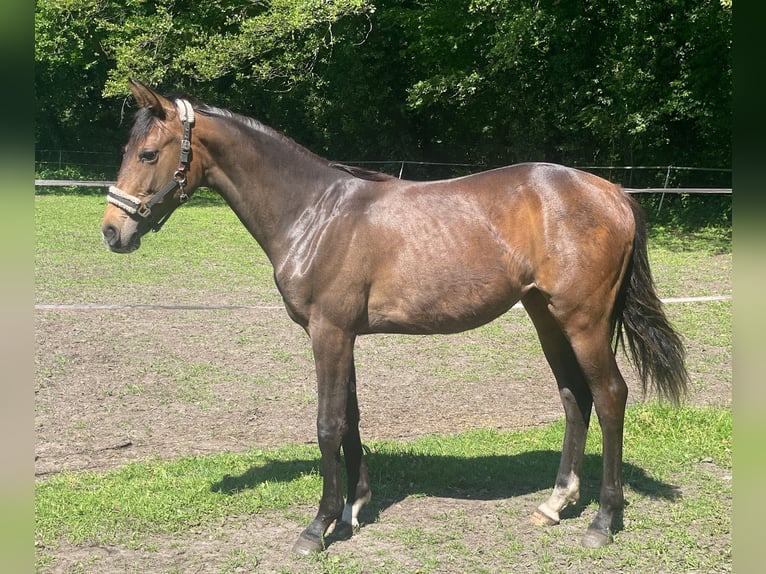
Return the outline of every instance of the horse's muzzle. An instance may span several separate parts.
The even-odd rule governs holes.
[[[127,241],[125,241],[120,229],[112,223],[104,223],[102,226],[102,235],[104,242],[110,251],[117,253],[129,253],[138,249],[141,243],[140,234],[136,232],[131,233]]]

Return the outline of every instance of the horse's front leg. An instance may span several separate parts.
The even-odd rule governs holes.
[[[318,399],[317,432],[319,446],[321,454],[321,466],[323,478],[323,491],[317,515],[296,541],[292,551],[303,555],[320,552],[324,549],[323,537],[328,528],[341,518],[343,511],[342,480],[340,458],[340,448],[348,429],[347,410],[349,388],[353,374],[352,368],[354,336],[339,329],[325,326],[309,330],[312,342],[318,381]]]
[[[359,430],[359,411],[356,390],[356,377],[353,356],[350,367],[351,374],[346,407],[346,416],[348,428],[342,441],[342,446],[346,465],[348,485],[348,493],[342,517],[343,523],[347,525],[351,531],[359,526],[358,517],[360,509],[371,499],[371,493],[366,463],[363,456],[361,440]]]

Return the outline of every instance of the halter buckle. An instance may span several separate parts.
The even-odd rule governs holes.
[[[186,185],[187,180],[187,176],[184,170],[180,166],[179,169],[175,171],[174,176],[173,176],[175,180],[181,188]]]
[[[151,208],[144,203],[139,204],[136,209],[136,214],[143,218],[148,218],[151,213]]]

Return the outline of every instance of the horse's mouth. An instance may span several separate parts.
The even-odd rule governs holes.
[[[124,246],[120,245],[121,246],[115,246],[107,245],[111,252],[116,253],[125,254],[130,253],[137,250],[140,246],[140,241],[136,241]]]
[[[103,242],[111,252],[125,254],[130,253],[138,249],[141,244],[141,238],[138,233],[134,233],[128,242],[124,244],[118,237],[116,241],[114,237],[110,238],[107,234],[103,234]]]

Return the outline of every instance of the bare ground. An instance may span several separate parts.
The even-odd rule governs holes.
[[[38,311],[36,330],[36,480],[61,471],[108,470],[129,462],[315,441],[315,378],[307,337],[278,309],[253,310],[123,311]],[[382,336],[360,338],[356,347],[363,439],[408,439],[431,433],[451,433],[472,428],[522,429],[555,421],[564,415],[553,382],[530,323],[522,311],[512,310],[491,329],[437,338]],[[62,546],[43,549],[49,558],[39,570],[46,572],[167,572],[328,571],[332,556],[362,556],[366,571],[390,568],[392,558],[398,571],[419,571],[425,558],[407,549],[400,537],[387,536],[386,531],[407,526],[437,536],[438,522],[446,518],[465,521],[465,543],[479,554],[502,528],[513,528],[516,536],[541,537],[521,517],[541,501],[539,492],[511,499],[475,500],[433,497],[410,498],[377,508],[379,513],[350,540],[330,547],[322,564],[293,557],[286,552],[315,509],[306,508],[278,516],[233,517],[214,528],[151,541],[151,548],[110,548]],[[688,340],[688,361],[694,382],[690,399],[693,404],[731,404],[731,347],[716,347]],[[587,521],[564,521],[553,537],[575,543]],[[633,370],[623,359],[622,370],[631,390],[631,402],[642,398]],[[553,570],[568,568],[588,572],[590,565],[552,564]],[[444,571],[465,572],[466,564],[458,562]],[[554,475],[541,478],[541,490],[546,490]],[[517,352],[524,360],[509,360]]]

